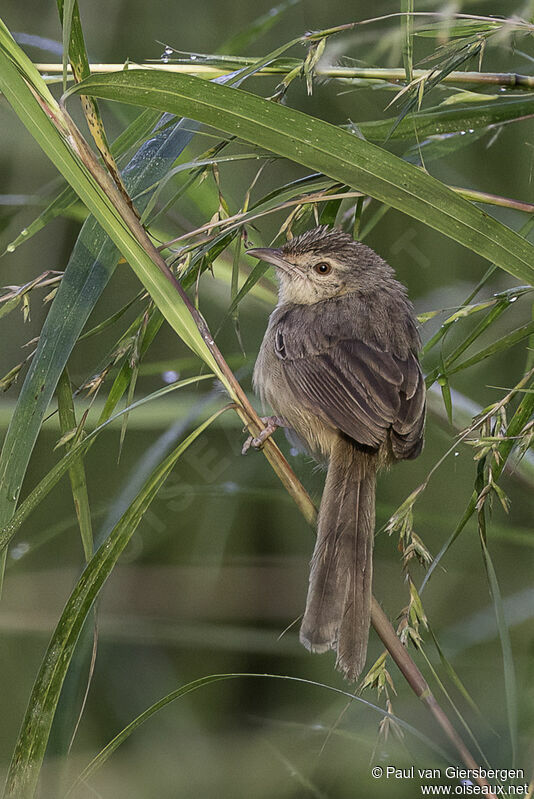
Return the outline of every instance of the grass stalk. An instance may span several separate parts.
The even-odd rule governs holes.
[[[196,64],[192,63],[161,63],[146,62],[132,63],[125,64],[119,63],[100,63],[91,65],[91,73],[109,73],[125,70],[148,69],[200,76],[209,79],[228,74],[235,70],[235,65]],[[452,71],[440,81],[447,84],[463,84],[499,86],[518,89],[534,90],[534,76],[510,72]],[[359,79],[393,83],[404,83],[407,77],[404,68],[390,68],[352,67],[337,65],[315,68],[314,73],[318,78]],[[287,64],[275,62],[257,71],[256,76],[287,75],[291,70]],[[61,63],[36,63],[36,68],[44,75],[61,75],[63,67]],[[421,79],[431,74],[433,70],[413,69],[413,80]],[[246,59],[242,63],[252,65],[260,59]]]

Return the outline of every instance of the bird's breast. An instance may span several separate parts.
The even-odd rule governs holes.
[[[269,327],[266,333],[254,368],[253,383],[255,390],[260,396],[263,406],[269,405],[276,415],[282,417],[290,428],[295,431],[297,437],[311,455],[320,462],[328,459],[335,440],[339,437],[339,431],[331,424],[299,403],[290,387],[285,375],[284,361],[276,353],[277,342],[275,328]]]

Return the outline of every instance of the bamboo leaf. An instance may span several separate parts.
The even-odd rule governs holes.
[[[401,0],[401,10],[402,38],[403,40],[402,45],[403,63],[405,71],[407,84],[413,80],[413,22],[414,0]]]
[[[70,62],[74,79],[79,82],[91,74],[80,17],[78,0],[57,0],[58,10],[63,29],[63,90],[66,91],[67,77],[67,62]],[[110,150],[105,130],[98,105],[92,97],[82,96],[81,100],[84,114],[92,136],[105,164],[122,192],[127,196],[119,171]]]
[[[70,90],[67,94],[82,92],[109,99],[181,114],[211,125],[327,175],[394,207],[436,229],[493,262],[527,284],[534,282],[534,247],[516,233],[486,214],[473,204],[456,195],[439,181],[382,149],[325,122],[302,113],[265,100],[242,90],[219,85],[191,76],[141,70],[95,75]]]

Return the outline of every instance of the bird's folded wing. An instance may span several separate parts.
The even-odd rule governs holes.
[[[306,355],[300,351],[297,357],[292,357],[286,346],[277,348],[278,357],[282,360],[284,373],[297,401],[304,407],[335,426],[362,445],[377,448],[384,442],[389,429],[393,452],[397,458],[415,457],[421,449],[425,407],[424,382],[416,356],[410,352],[404,360],[390,352],[381,351],[361,340],[340,340],[321,351]],[[277,332],[277,340],[283,342],[283,326]]]

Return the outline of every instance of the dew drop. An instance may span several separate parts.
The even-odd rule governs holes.
[[[28,231],[26,228],[22,230],[20,234],[22,236],[26,236],[28,235]]]
[[[460,451],[455,451],[454,453],[454,457],[458,457],[460,453],[458,452]]]
[[[474,129],[469,129],[469,131],[467,131],[471,134],[474,133]]]
[[[460,131],[460,135],[466,135],[466,131],[465,130],[461,130],[463,131]]]
[[[516,296],[512,296],[509,300],[510,303],[512,303],[516,301],[517,301],[518,297]]]
[[[164,63],[168,63],[169,59],[169,56],[173,54],[173,49],[168,46],[166,46],[163,53],[160,57],[161,61]]]
[[[196,60],[197,58],[198,57],[194,54],[191,54],[190,56],[190,60]]]
[[[14,244],[12,243],[11,243],[7,245],[6,250],[6,251],[10,253],[14,252],[15,248]]]

